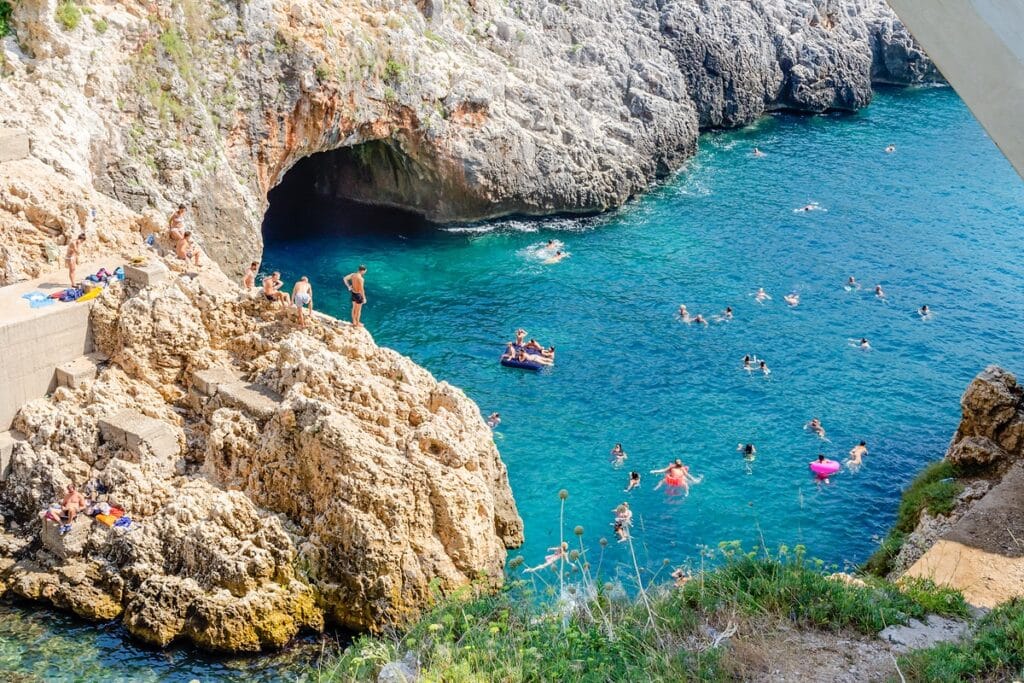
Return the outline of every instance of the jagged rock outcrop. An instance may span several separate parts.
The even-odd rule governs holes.
[[[476,406],[462,393],[395,352],[377,347],[366,331],[323,317],[299,331],[290,313],[238,289],[212,264],[197,274],[182,273],[142,291],[130,283],[111,285],[95,305],[92,320],[98,344],[111,361],[94,380],[23,406],[14,426],[27,437],[16,445],[0,496],[6,531],[0,538],[0,588],[95,619],[120,618],[130,633],[159,646],[182,638],[213,651],[253,651],[282,645],[304,628],[321,629],[325,620],[352,628],[375,629],[413,619],[429,601],[431,588],[452,589],[488,575],[493,586],[501,583],[507,547],[522,543],[522,527],[499,454]],[[130,527],[109,527],[84,517],[64,536],[38,515],[72,483],[88,483],[131,515]],[[127,442],[115,438],[112,425],[129,432]],[[161,426],[155,438],[149,424]]]
[[[14,36],[3,37],[0,125],[24,128],[32,142],[32,159],[0,165],[0,284],[40,272],[40,264],[82,228],[92,235],[87,253],[100,241],[137,240],[163,223],[147,212],[188,204],[207,251],[230,273],[260,252],[260,224],[268,192],[296,161],[320,151],[339,150],[319,162],[321,192],[409,208],[438,220],[467,220],[504,214],[602,210],[620,204],[679,167],[695,149],[699,127],[741,125],[773,109],[854,109],[871,101],[871,82],[916,83],[936,78],[934,68],[882,0],[623,0],[550,3],[545,0],[329,3],[271,0],[211,4],[184,0],[92,2],[76,22],[57,18],[58,0],[24,0],[14,4]],[[42,215],[38,187],[69,188],[56,215]]]
[[[906,536],[892,564],[894,576],[905,575],[929,579],[958,588],[972,604],[988,607],[1024,594],[1024,550],[1019,541],[1024,532],[1024,393],[1014,375],[996,366],[989,366],[971,382],[961,399],[962,419],[945,457],[959,469],[961,489],[947,514],[933,515],[925,510],[913,532]]]

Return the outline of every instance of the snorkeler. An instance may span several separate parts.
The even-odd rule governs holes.
[[[784,296],[784,300],[790,307],[794,307],[798,306],[800,302],[800,295],[794,292]]]
[[[755,300],[759,303],[762,303],[767,300],[771,300],[771,296],[767,294],[763,287],[759,287],[757,291],[754,295]]]
[[[545,556],[545,562],[540,565],[533,567],[526,568],[523,572],[527,573],[534,572],[552,565],[562,559],[566,558],[568,551],[568,542],[563,542],[557,547],[548,548],[553,552]]]
[[[671,488],[682,488],[685,496],[689,494],[689,483],[699,484],[703,479],[700,477],[695,477],[690,474],[688,467],[684,465],[680,459],[676,459],[666,467],[656,470],[651,470],[651,474],[664,474],[664,476],[653,489],[656,490],[665,485]]]
[[[639,488],[641,483],[641,477],[639,473],[635,471],[631,471],[629,477],[628,485],[624,492],[631,492],[635,488]]]

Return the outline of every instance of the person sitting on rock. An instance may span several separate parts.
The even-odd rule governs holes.
[[[186,233],[184,226],[184,215],[187,209],[182,203],[169,219],[168,230],[170,241],[176,245],[185,237]]]
[[[176,254],[178,258],[187,261],[193,261],[194,265],[199,266],[200,249],[192,242],[192,235],[191,231],[185,231],[182,239],[177,242],[176,249]]]
[[[66,523],[69,524],[73,523],[78,514],[87,506],[86,500],[77,490],[74,484],[69,484],[67,488],[66,493],[61,503],[61,509]]]
[[[280,273],[276,271],[269,276],[263,278],[262,283],[263,293],[267,301],[272,302],[280,302],[288,300],[288,295],[279,290],[283,287],[283,283],[280,278]]]

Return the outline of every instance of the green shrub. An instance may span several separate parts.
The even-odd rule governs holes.
[[[944,614],[966,614],[966,605],[959,593],[921,583],[914,584],[912,592],[904,592],[888,582],[872,580],[862,586],[828,578],[808,564],[799,545],[792,556],[784,552],[775,558],[745,553],[735,544],[721,544],[727,559],[724,565],[687,584],[682,596],[687,604],[707,612],[736,607],[750,615],[774,614],[787,616],[797,624],[833,630],[852,628],[865,634],[875,634],[890,625],[904,623],[911,617],[920,618],[932,611]]]
[[[82,12],[78,5],[71,0],[62,0],[58,5],[56,10],[55,17],[59,24],[67,31],[74,30],[80,24],[82,17]]]
[[[98,19],[93,22],[94,29],[100,34],[104,34],[108,30],[109,26],[108,22],[103,19]]]
[[[405,78],[407,69],[405,65],[401,63],[389,58],[385,64],[383,78],[385,82],[396,85],[401,84]]]
[[[5,36],[14,32],[12,21],[13,7],[11,3],[7,0],[0,0],[0,38]]]
[[[933,683],[955,682],[973,680],[1019,680],[1024,678],[1024,600],[1016,599],[993,610],[980,621],[969,640],[956,644],[946,643],[930,648],[909,653],[900,657],[899,666],[906,680]]]
[[[894,525],[880,546],[863,567],[865,571],[883,577],[892,571],[892,562],[902,546],[904,537],[915,529],[920,519],[921,511],[926,510],[933,515],[947,514],[952,511],[956,498],[963,490],[963,485],[956,479],[962,473],[953,465],[944,459],[927,466],[910,484],[903,493]]]

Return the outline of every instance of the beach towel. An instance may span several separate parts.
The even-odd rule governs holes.
[[[65,302],[72,302],[77,300],[82,297],[84,293],[81,289],[75,288],[68,288],[63,291],[59,298],[60,301]]]
[[[116,522],[116,518],[111,515],[105,514],[97,514],[95,517],[96,520],[109,527],[112,527]]]
[[[56,302],[44,292],[37,290],[21,295],[23,299],[27,300],[31,308],[39,308],[49,306]]]
[[[114,528],[128,528],[132,525],[132,520],[126,515],[124,515],[119,518],[113,524]]]

